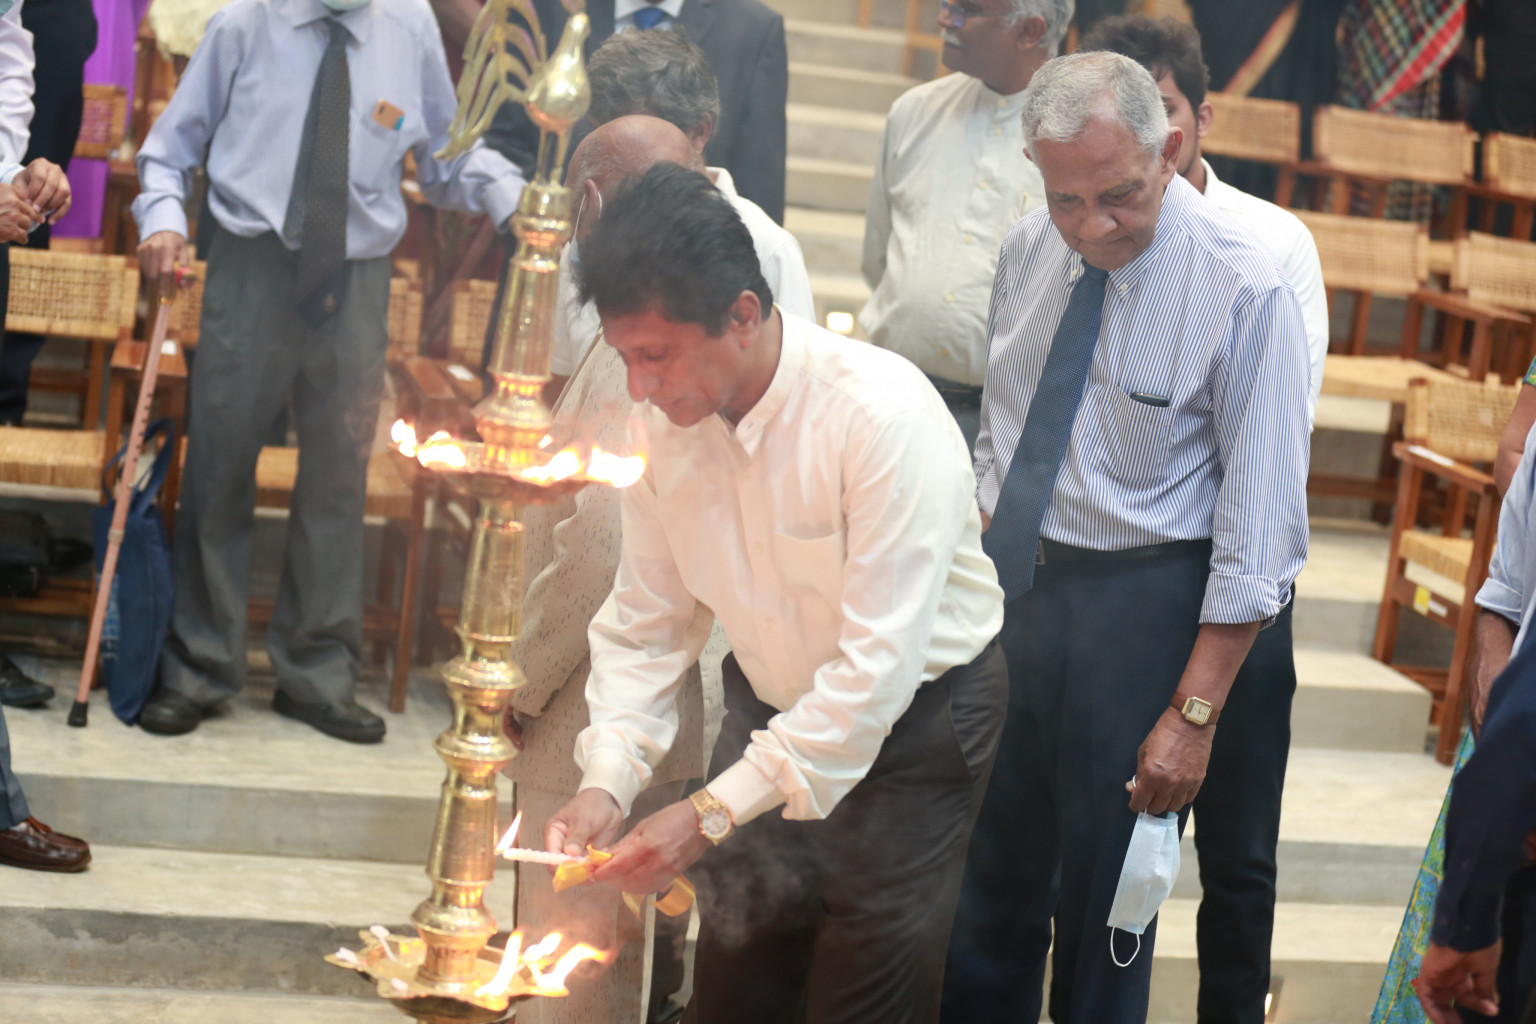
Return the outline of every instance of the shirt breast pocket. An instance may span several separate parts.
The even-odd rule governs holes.
[[[1176,413],[1169,396],[1139,393],[1135,398],[1114,384],[1098,388],[1100,424],[1104,440],[1101,457],[1104,469],[1114,480],[1131,487],[1146,487],[1160,482],[1165,477],[1169,453],[1172,420]]]
[[[819,598],[823,621],[833,621],[841,615],[845,538],[841,532],[810,538],[801,538],[782,532],[775,532],[773,542],[775,562],[785,587],[798,598],[809,597]]]
[[[398,187],[407,139],[400,129],[387,128],[377,123],[370,109],[353,118],[350,151],[350,176],[353,182],[374,194]]]

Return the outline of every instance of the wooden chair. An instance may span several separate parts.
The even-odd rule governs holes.
[[[124,141],[127,124],[127,89],[119,86],[95,84],[87,84],[82,87],[84,99],[81,125],[73,153],[76,158],[108,160]]]
[[[385,525],[375,599],[363,607],[363,638],[371,643],[374,663],[383,665],[394,645],[389,707],[393,712],[403,712],[416,630],[416,609],[420,580],[420,569],[431,477],[391,450],[382,450],[371,455],[367,470],[365,516],[381,519]],[[299,448],[269,446],[262,449],[256,470],[258,507],[289,509],[298,471]],[[388,316],[390,350],[404,359],[414,354],[420,331],[420,288],[404,278],[392,278]],[[251,601],[249,616],[252,622],[270,623],[273,602],[264,599]],[[397,571],[401,577],[400,594],[396,600]]]
[[[1405,314],[1401,351],[1404,356],[1417,356],[1424,308],[1436,311],[1442,320],[1435,351],[1425,359],[1443,367],[1463,367],[1470,380],[1482,380],[1495,369],[1507,384],[1522,379],[1536,349],[1536,331],[1531,313],[1536,312],[1536,244],[1474,232],[1453,243],[1449,292],[1421,289],[1410,296]]]
[[[1376,659],[1392,664],[1400,609],[1406,607],[1456,632],[1450,667],[1394,666],[1429,690],[1433,697],[1431,720],[1441,726],[1435,756],[1448,765],[1458,741],[1463,712],[1465,679],[1471,663],[1476,612],[1474,597],[1486,576],[1498,520],[1499,495],[1488,469],[1495,458],[1499,437],[1514,405],[1519,386],[1440,379],[1410,384],[1403,440],[1393,447],[1402,464],[1388,565],[1373,650]],[[1438,533],[1417,528],[1423,498],[1427,496],[1426,477],[1438,478],[1448,490]],[[1470,537],[1465,530],[1470,509],[1472,521]]]
[[[10,297],[5,319],[6,330],[86,341],[89,346],[84,368],[80,371],[39,367],[32,371],[31,386],[38,389],[74,392],[82,395],[82,427],[98,430],[101,422],[100,406],[112,347],[133,337],[139,281],[136,263],[124,257],[64,253],[13,247],[10,256]]]
[[[1214,92],[1206,95],[1214,114],[1210,130],[1201,143],[1202,153],[1276,165],[1280,168],[1280,187],[1288,196],[1293,191],[1295,169],[1300,153],[1301,115],[1299,107],[1294,103]]]
[[[1421,291],[1429,275],[1428,233],[1417,224],[1302,211],[1295,211],[1312,234],[1318,250],[1330,311],[1338,291],[1351,292],[1355,295],[1350,330],[1341,348],[1345,354],[1357,356],[1364,354],[1373,295],[1405,297]]]
[[[1453,195],[1448,217],[1453,238],[1467,234],[1469,199],[1480,200],[1478,229],[1485,233],[1494,233],[1500,207],[1511,206],[1510,238],[1530,241],[1536,221],[1536,139],[1491,132],[1482,139],[1482,181],[1457,187]]]
[[[1298,165],[1295,172],[1318,180],[1313,206],[1323,208],[1323,192],[1332,184],[1331,212],[1342,214],[1349,212],[1351,185],[1364,186],[1372,195],[1370,216],[1380,218],[1385,214],[1386,186],[1397,179],[1436,185],[1460,186],[1472,182],[1475,135],[1465,124],[1385,115],[1335,106],[1321,106],[1315,112],[1312,131],[1313,159]],[[1293,186],[1283,178],[1275,202],[1284,207],[1292,206]]]

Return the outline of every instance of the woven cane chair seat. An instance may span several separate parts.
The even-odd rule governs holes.
[[[125,135],[127,118],[127,89],[118,86],[86,83],[82,88],[84,99],[81,124],[73,152],[75,158],[106,160],[121,146]]]
[[[1326,394],[1401,403],[1406,401],[1410,382],[1417,379],[1454,379],[1452,375],[1417,360],[1388,356],[1355,356],[1330,354],[1326,357],[1322,392]]]
[[[1202,152],[1241,159],[1280,164],[1293,163],[1300,157],[1300,108],[1294,103],[1211,92],[1205,97],[1213,108],[1214,116],[1209,132],[1201,141]]]
[[[448,356],[450,362],[472,367],[479,367],[488,323],[492,314],[496,290],[495,282],[467,278],[456,284],[451,308]]]
[[[367,474],[367,498],[365,514],[391,520],[409,520],[412,516],[412,488],[402,478],[394,455],[389,452],[377,452],[370,458]],[[297,476],[299,448],[274,446],[262,448],[257,467],[257,504],[264,507],[287,508],[290,502]]]
[[[1316,243],[1326,287],[1386,295],[1406,295],[1417,292],[1429,275],[1429,248],[1427,232],[1415,223],[1296,210],[1296,214],[1310,230]]]
[[[1491,188],[1513,195],[1536,198],[1536,139],[1497,133],[1492,133],[1483,137],[1483,183]]]
[[[1391,116],[1335,106],[1321,106],[1316,111],[1313,127],[1313,148],[1315,159],[1339,171],[1382,179],[1401,179],[1433,184],[1459,184],[1472,178],[1476,134],[1463,123]]]
[[[6,330],[112,342],[131,333],[134,321],[138,287],[138,272],[130,267],[127,257],[61,253],[12,247],[10,255],[10,290],[6,321]]]
[[[1400,542],[1400,555],[1409,562],[1423,567],[1450,580],[1459,581],[1467,574],[1473,551],[1473,542],[1471,538],[1447,537],[1415,529],[1403,532]]]
[[[387,323],[390,354],[395,358],[419,354],[422,314],[422,295],[420,281],[397,276],[391,278]]]
[[[95,491],[99,488],[106,434],[102,431],[57,430],[6,426],[0,428],[0,483]]]
[[[1536,243],[1474,232],[1455,243],[1451,273],[1451,289],[1464,293],[1472,301],[1500,306],[1517,311],[1536,311]]]

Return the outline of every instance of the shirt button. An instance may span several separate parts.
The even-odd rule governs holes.
[[[949,357],[951,354],[950,350],[945,347],[941,347],[939,350],[942,356]]]
[[[989,181],[983,180],[978,183],[978,188],[985,190],[989,187]]]
[[[954,297],[952,293],[946,293],[944,296],[944,301],[948,303],[952,303],[954,301]]]
[[[754,552],[759,554],[763,553],[764,549],[764,545],[760,542],[753,542],[753,548]]]
[[[774,618],[766,618],[763,623],[765,631],[772,631],[775,627],[776,624]]]
[[[1003,127],[994,127],[993,132],[994,136],[1001,136],[1003,133]]]
[[[974,237],[970,234],[965,235],[963,240],[965,244],[969,245],[974,243]]]

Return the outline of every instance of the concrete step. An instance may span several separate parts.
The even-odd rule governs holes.
[[[1424,688],[1382,663],[1362,653],[1298,647],[1295,651],[1298,686],[1293,704],[1291,724],[1293,746],[1350,750],[1366,750],[1422,753],[1431,704],[1430,694]]]
[[[795,19],[845,25],[852,25],[856,22],[859,0],[767,0],[767,5],[787,19]]]
[[[221,711],[185,737],[161,737],[123,726],[112,716],[102,693],[96,695],[90,727],[72,730],[65,722],[68,704],[61,696],[45,709],[8,711],[14,765],[37,816],[55,827],[99,843],[227,853],[375,861],[414,865],[424,863],[445,768],[430,743],[449,723],[451,714],[444,688],[423,678],[412,684],[404,714],[388,714],[383,685],[359,686],[359,702],[384,716],[390,732],[382,744],[361,746],[331,740],[271,711],[271,682],[255,680]],[[72,687],[76,666],[26,657],[22,665],[55,685]],[[500,787],[505,801],[510,784]]]
[[[787,151],[790,155],[860,163],[872,166],[879,160],[885,123],[885,114],[843,109],[837,107],[792,103],[787,106]]]
[[[839,160],[790,155],[786,160],[786,199],[788,204],[818,209],[860,213],[865,210],[872,176],[872,164],[862,164]]]
[[[1378,475],[1391,413],[1391,404],[1375,400],[1323,394],[1319,400],[1312,442],[1312,467],[1313,472],[1368,479]],[[1345,517],[1363,520],[1371,517],[1372,503],[1361,499],[1311,495],[1308,502],[1309,511],[1313,516]]]
[[[421,866],[324,859],[157,850],[93,843],[93,866],[81,875],[52,875],[7,870],[0,878],[0,959],[7,981],[70,985],[113,985],[359,996],[369,991],[363,978],[326,964],[321,957],[341,945],[358,946],[358,930],[378,923],[409,934],[408,916],[431,889]],[[510,921],[513,902],[512,872],[503,872],[486,892],[486,905],[501,921]],[[296,832],[310,824],[301,818],[292,825]]]
[[[863,214],[823,210],[791,206],[786,209],[785,226],[796,238],[800,245],[808,271],[813,275],[858,276],[861,270],[864,224]]]
[[[839,312],[855,315],[868,300],[869,290],[858,275],[827,275],[811,273],[811,284],[819,322],[826,325],[828,313]]]
[[[1378,753],[1293,748],[1288,761],[1278,851],[1277,893],[1282,902],[1372,904],[1400,908],[1405,907],[1452,774],[1427,754]],[[1195,814],[1186,830],[1181,847],[1181,871],[1173,893],[1176,898],[1198,899],[1201,889],[1193,838],[1201,823]]]
[[[892,75],[900,75],[904,40],[903,32],[889,28],[859,28],[849,24],[838,24],[794,18],[785,18],[786,44],[789,60],[794,63],[846,68]]]
[[[399,1012],[379,998],[308,997],[234,992],[194,992],[159,989],[2,983],[0,987],[0,1007],[4,1007],[8,1024],[210,1024],[386,1024],[402,1021]]]
[[[847,67],[790,61],[789,66],[789,103],[794,104],[807,104],[885,114],[897,98],[908,89],[920,82],[916,79],[897,74]]]
[[[1277,907],[1272,954],[1272,974],[1281,984],[1273,1019],[1284,1024],[1332,1024],[1369,1019],[1403,914],[1401,907],[1281,902]],[[1198,975],[1195,941],[1195,901],[1176,899],[1166,901],[1159,915],[1149,1021],[1191,1021],[1195,1019]]]

